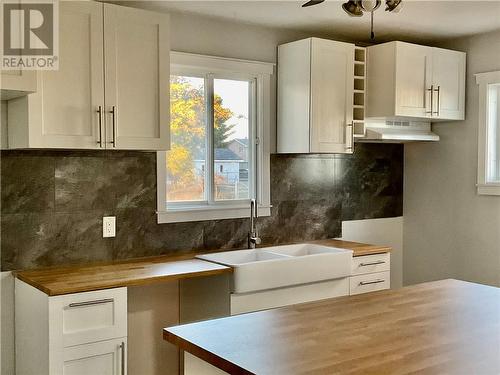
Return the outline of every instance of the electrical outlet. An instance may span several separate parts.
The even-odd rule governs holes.
[[[103,236],[104,238],[111,237],[115,237],[116,233],[116,217],[114,216],[105,216],[107,217],[103,217]]]

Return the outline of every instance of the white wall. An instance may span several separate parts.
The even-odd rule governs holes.
[[[465,51],[467,56],[466,121],[435,124],[433,130],[441,136],[441,142],[430,144],[405,144],[404,232],[404,283],[409,284],[451,277],[482,283],[500,286],[500,196],[477,196],[476,191],[478,108],[478,88],[473,75],[476,73],[500,70],[500,31],[496,32],[448,42],[443,47]]]
[[[385,218],[364,220],[342,221],[342,240],[354,241],[371,244],[388,246],[392,247],[391,258],[391,288],[399,288],[403,286],[403,217],[397,217],[393,218]]]

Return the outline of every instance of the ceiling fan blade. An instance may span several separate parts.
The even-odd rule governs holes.
[[[309,0],[309,1],[303,4],[302,7],[307,7],[320,4],[321,3],[325,1],[326,0]]]

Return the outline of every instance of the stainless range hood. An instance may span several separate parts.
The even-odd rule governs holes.
[[[431,124],[429,123],[408,122],[400,121],[377,121],[375,122],[367,122],[365,125],[365,136],[357,139],[357,141],[366,142],[404,143],[409,142],[420,142],[418,141],[432,142],[439,141],[440,137],[431,131]]]

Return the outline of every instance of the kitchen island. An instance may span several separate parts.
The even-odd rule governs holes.
[[[163,332],[163,338],[193,356],[204,373],[257,374],[282,375],[303,374],[402,374],[415,373],[438,374],[500,374],[500,289],[456,280],[442,280],[394,290],[387,290],[361,295],[337,298],[167,328]]]

